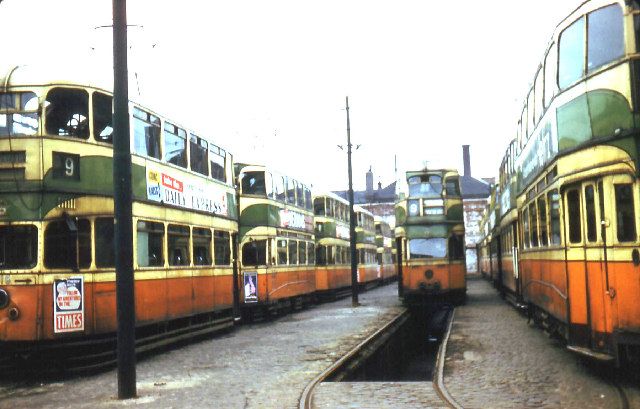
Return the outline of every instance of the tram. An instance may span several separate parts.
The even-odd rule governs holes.
[[[245,315],[251,318],[257,314],[269,313],[300,306],[313,300],[316,287],[315,267],[316,257],[312,195],[309,187],[293,178],[278,173],[265,166],[237,163],[236,168],[239,203],[239,253],[242,294],[241,306]]]
[[[34,352],[33,343],[40,346],[73,341],[77,349],[84,343],[102,342],[116,331],[112,122],[112,86],[91,81],[81,82],[44,70],[16,67],[0,75],[0,90],[0,340],[4,356],[15,351]],[[137,103],[130,102],[134,242],[135,310],[138,343],[157,336],[176,334],[186,329],[202,331],[208,328],[221,328],[233,325],[233,297],[232,238],[238,231],[232,155],[198,133]]]
[[[444,169],[434,170],[426,169],[419,171],[410,171],[406,173],[407,188],[400,196],[396,206],[396,222],[395,235],[401,239],[397,241],[397,253],[401,260],[401,295],[406,305],[439,302],[464,302],[466,295],[466,270],[464,244],[464,226],[462,200],[457,171]]]
[[[397,279],[397,271],[393,256],[394,239],[393,232],[388,223],[378,216],[375,216],[374,219],[377,262],[379,266],[382,281],[386,283]]]
[[[502,285],[526,303],[530,316],[550,331],[564,338],[570,350],[597,359],[620,363],[640,360],[640,246],[638,222],[640,161],[638,118],[640,95],[640,53],[636,27],[640,12],[637,2],[592,0],[583,2],[557,26],[535,75],[517,122],[516,140],[510,147],[507,157],[513,164],[510,187],[515,189],[516,207],[509,198],[510,207],[499,224],[515,259],[513,273],[503,268],[510,264],[507,256],[502,259],[503,275],[512,277]]]
[[[350,224],[349,202],[332,193],[325,193],[314,197],[314,213],[316,248],[316,289],[320,297],[334,297],[351,291],[351,279]]]
[[[355,229],[356,237],[356,248],[358,259],[357,279],[360,288],[365,289],[373,287],[380,284],[382,280],[382,275],[377,260],[377,249],[375,241],[375,232],[374,217],[372,213],[360,206],[354,205],[354,212],[356,219],[356,225]]]

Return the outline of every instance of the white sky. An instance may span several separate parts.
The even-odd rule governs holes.
[[[394,154],[398,159],[399,173],[424,166],[462,168],[462,144],[470,144],[473,177],[494,177],[508,143],[513,137],[522,102],[555,25],[583,0],[486,1],[368,0],[270,0],[200,1],[128,0],[128,23],[145,27],[130,36],[138,50],[130,58],[130,73],[136,71],[148,107],[206,135],[233,153],[236,161],[264,163],[313,185],[334,190],[347,189],[346,156],[336,145],[346,143],[345,97],[349,95],[352,143],[362,145],[353,155],[354,188],[364,189],[366,172],[371,165],[376,186],[379,180],[385,186],[394,180]],[[111,0],[5,0],[0,3],[0,23],[4,36],[1,64],[79,64],[91,60],[110,58],[110,32],[93,27],[112,24]],[[136,91],[130,88],[130,96],[136,99]]]

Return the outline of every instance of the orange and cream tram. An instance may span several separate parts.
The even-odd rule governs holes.
[[[242,290],[241,305],[245,313],[252,314],[259,308],[262,312],[299,306],[312,300],[316,291],[315,260],[316,256],[313,217],[313,204],[310,187],[290,177],[279,174],[262,165],[236,164],[237,183],[239,198],[239,221],[240,225],[239,242],[240,277]]]
[[[401,295],[406,304],[419,304],[444,301],[463,302],[466,296],[466,270],[464,244],[464,228],[463,211],[458,172],[454,170],[425,170],[419,171],[410,171],[406,173],[407,189],[400,197],[396,205],[396,224],[395,235],[400,238],[398,252],[401,257]]]
[[[394,239],[393,232],[388,223],[378,216],[374,216],[376,251],[377,262],[379,266],[381,277],[384,283],[397,279],[397,271],[393,256]]]
[[[114,248],[112,113],[111,85],[73,79],[26,67],[16,67],[0,75],[0,273],[0,341],[3,357],[15,350],[33,352],[40,346],[72,342],[77,346],[110,342],[116,328]],[[232,156],[201,135],[139,104],[131,102],[129,106],[132,141],[132,162],[135,296],[137,335],[138,342],[192,330],[201,331],[233,325],[233,274],[231,252],[232,238],[238,231],[232,160]]]

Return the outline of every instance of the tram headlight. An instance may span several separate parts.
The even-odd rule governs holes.
[[[0,289],[0,309],[4,308],[8,306],[10,301],[10,297],[7,291],[3,289]]]
[[[409,200],[408,203],[408,212],[409,216],[418,216],[419,214],[419,200]]]

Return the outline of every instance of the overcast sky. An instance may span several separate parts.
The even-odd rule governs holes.
[[[233,153],[236,161],[265,163],[315,186],[336,190],[347,189],[346,156],[336,145],[346,143],[345,96],[349,96],[352,143],[362,145],[353,155],[355,189],[364,189],[365,173],[371,165],[375,183],[390,184],[394,179],[394,154],[400,172],[425,166],[462,168],[462,144],[470,144],[473,177],[494,177],[508,143],[513,137],[522,102],[556,24],[580,4],[582,0],[486,1],[367,0],[281,1],[250,0],[218,1],[183,0],[179,1],[128,0],[128,23],[143,26],[130,36],[135,47],[130,59],[130,73],[137,73],[141,97],[131,88],[130,97],[144,100],[149,107],[207,136]],[[89,61],[110,62],[110,32],[94,27],[112,24],[111,0],[5,0],[0,3],[0,26],[4,31],[3,64],[34,64],[79,65]]]

